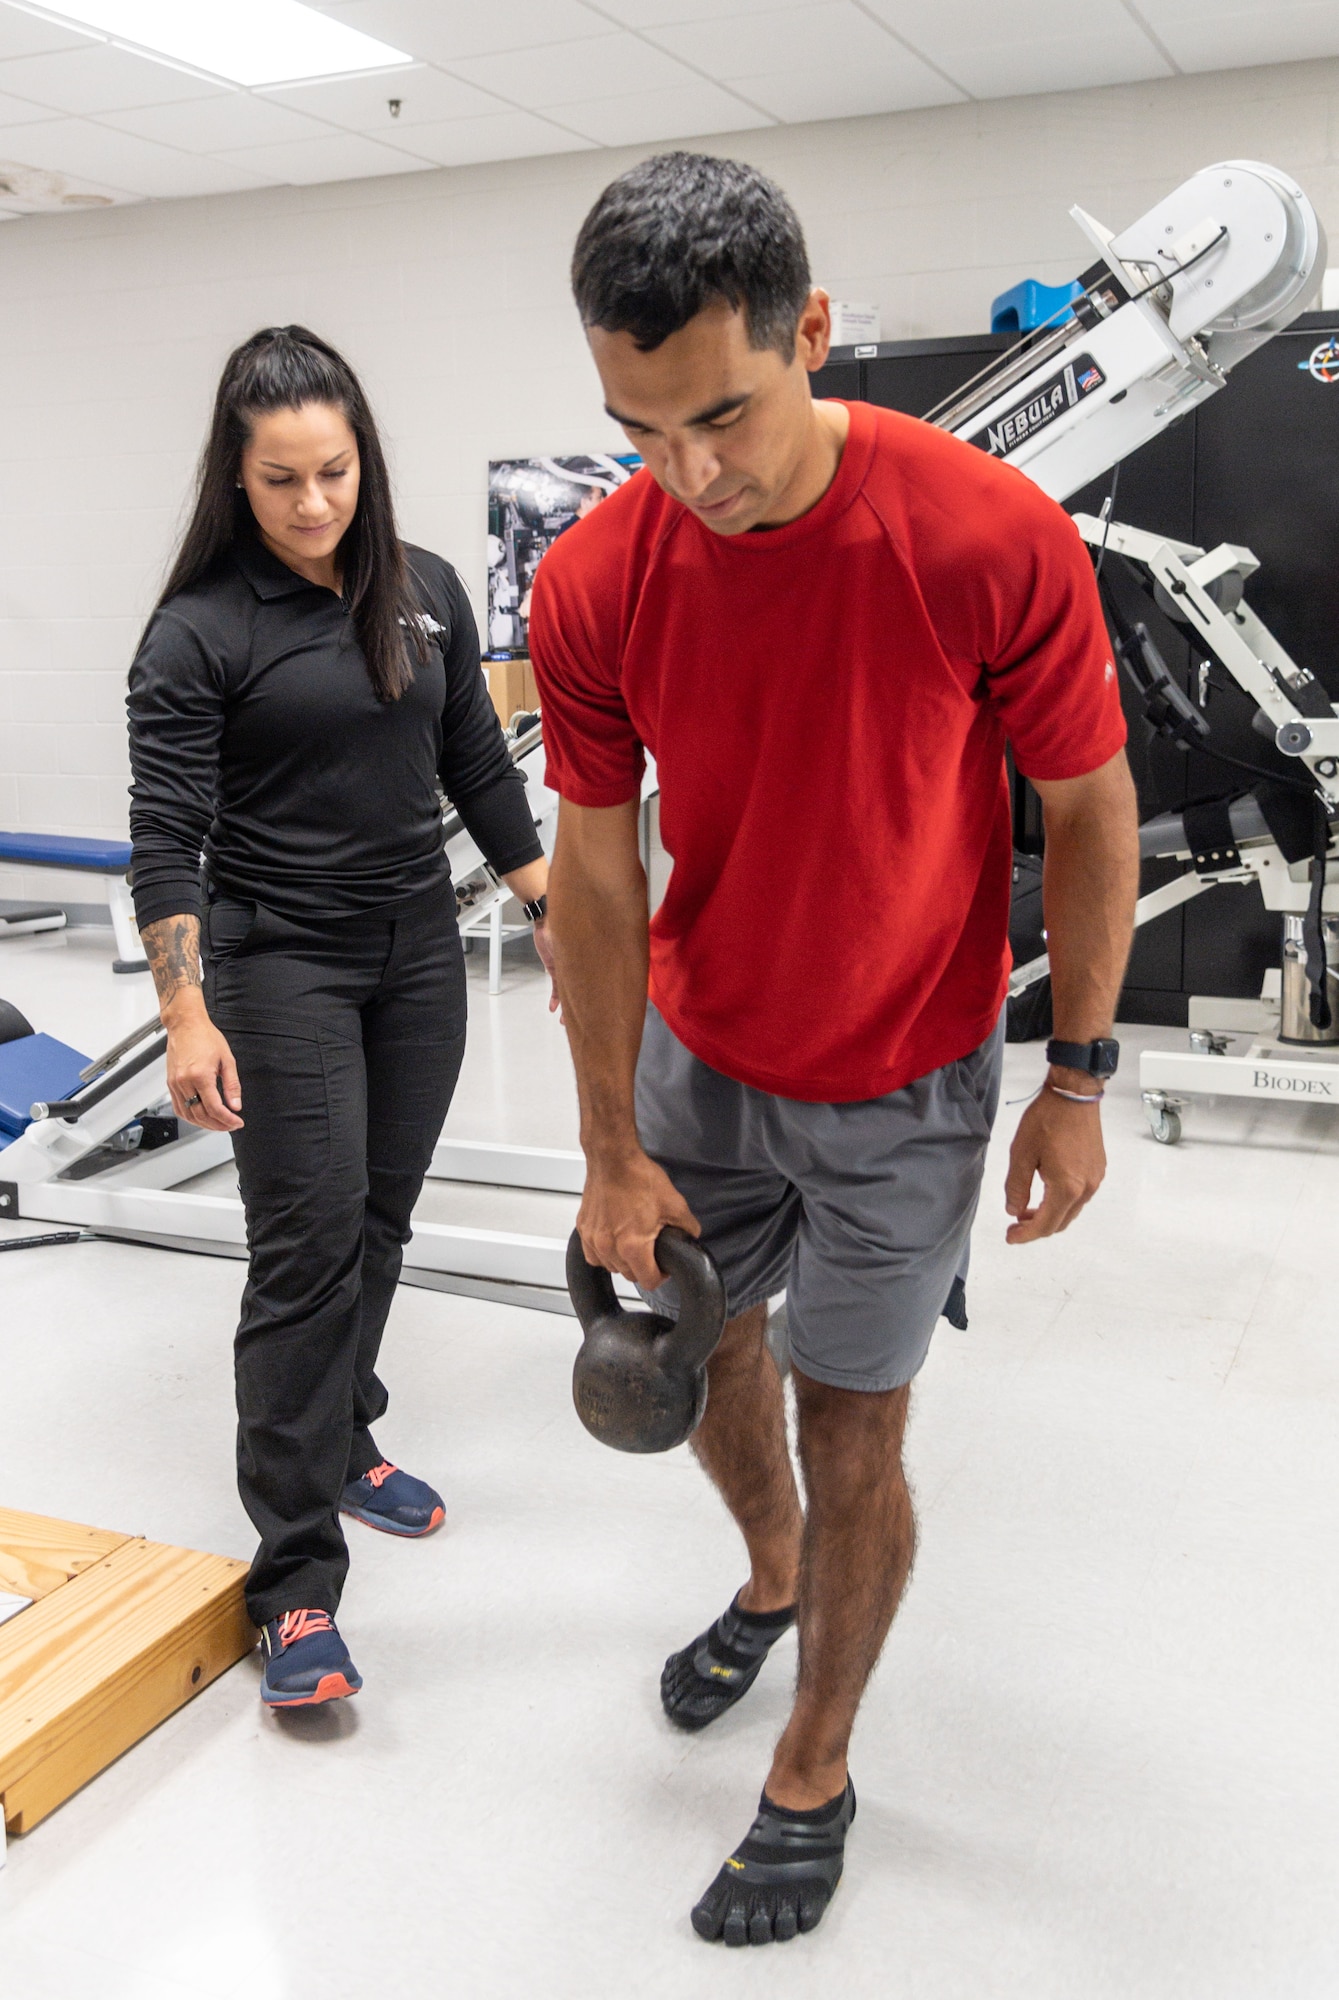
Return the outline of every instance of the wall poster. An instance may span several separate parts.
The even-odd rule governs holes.
[[[489,463],[488,577],[488,657],[498,659],[527,653],[530,593],[541,556],[560,535],[633,475],[643,462],[637,454],[510,459]]]

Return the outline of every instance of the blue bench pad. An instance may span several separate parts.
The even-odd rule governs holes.
[[[130,842],[47,834],[0,831],[0,861],[29,866],[61,868],[75,871],[124,874],[131,864],[132,850]]]
[[[67,1099],[80,1085],[80,1071],[88,1065],[89,1058],[45,1033],[37,1033],[0,1045],[0,1141],[6,1142],[20,1135],[31,1122],[30,1107],[36,1101],[52,1102]]]

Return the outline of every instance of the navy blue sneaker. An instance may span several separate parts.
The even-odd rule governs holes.
[[[266,1705],[283,1708],[317,1704],[358,1693],[363,1683],[331,1618],[324,1610],[307,1608],[287,1611],[264,1625],[261,1638],[264,1667],[260,1697]]]
[[[359,1479],[346,1485],[341,1496],[340,1509],[381,1531],[404,1537],[421,1537],[433,1532],[444,1521],[444,1504],[440,1495],[426,1483],[384,1461]]]

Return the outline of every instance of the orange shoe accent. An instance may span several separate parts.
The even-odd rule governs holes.
[[[378,1489],[398,1468],[388,1461],[382,1461],[379,1465],[373,1468],[363,1476],[374,1489]]]
[[[426,1527],[423,1531],[425,1534],[433,1531],[441,1525],[444,1520],[444,1507],[437,1507],[434,1511]]]
[[[283,1708],[321,1704],[333,1699],[350,1698],[360,1690],[350,1685],[343,1673],[334,1673],[323,1677],[314,1691],[305,1695],[269,1700],[267,1706]]]
[[[323,1677],[311,1698],[312,1702],[319,1703],[332,1699],[351,1697],[359,1691],[350,1684],[342,1673],[335,1673]]]

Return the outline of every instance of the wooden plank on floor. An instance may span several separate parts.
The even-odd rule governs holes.
[[[103,1530],[0,1507],[0,1590],[34,1600],[41,1599],[107,1555],[130,1538],[121,1532]]]
[[[242,1601],[246,1563],[132,1538],[0,1629],[0,1794],[7,1831],[23,1833],[251,1649],[256,1639]]]

